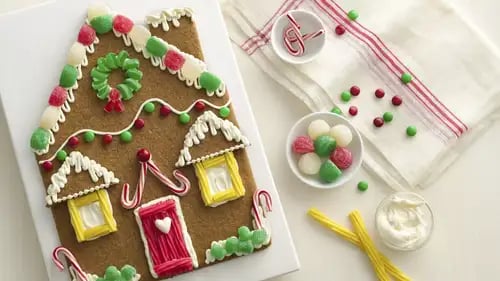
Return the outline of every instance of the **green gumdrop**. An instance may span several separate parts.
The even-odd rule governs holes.
[[[132,281],[132,279],[136,276],[137,272],[135,268],[133,266],[129,265],[124,265],[121,270],[121,275],[125,280],[126,281]]]
[[[227,239],[225,245],[226,252],[229,254],[233,254],[237,252],[238,250],[239,241],[238,238],[234,237],[231,237]]]
[[[258,229],[254,231],[253,232],[252,237],[251,242],[252,240],[253,245],[258,246],[262,245],[266,240],[267,238],[267,234],[265,230],[263,229]]]
[[[94,81],[102,81],[107,79],[108,78],[108,74],[104,72],[99,71],[97,68],[93,68],[90,73],[93,80]]]
[[[115,55],[112,53],[108,53],[105,57],[105,66],[109,68],[110,69],[116,69],[118,67],[115,60]]]
[[[138,59],[132,59],[128,58],[124,60],[122,68],[123,70],[127,70],[134,69],[138,68],[140,64]]]
[[[103,63],[100,63],[99,65],[99,62],[96,68],[99,71],[105,73],[109,73],[113,70],[109,68]]]
[[[131,78],[128,78],[124,80],[124,84],[125,84],[133,91],[131,92],[136,92],[141,89],[142,85],[136,80]]]
[[[213,257],[218,260],[222,260],[225,256],[226,255],[226,251],[223,247],[216,243],[214,243],[211,248],[210,252]]]
[[[30,145],[32,149],[37,150],[42,150],[46,149],[49,144],[50,135],[49,131],[42,128],[37,128],[33,133],[30,140]]]
[[[253,252],[254,251],[254,247],[251,241],[240,241],[238,247],[238,251],[245,254],[249,254]]]
[[[314,142],[315,153],[319,156],[321,157],[325,157],[329,156],[332,151],[336,148],[336,141],[331,136],[327,135],[322,135],[317,138]]]
[[[65,65],[60,76],[59,85],[64,88],[68,88],[73,86],[76,83],[77,79],[78,73],[77,69],[73,66],[69,65]]]
[[[103,100],[107,99],[111,89],[109,86],[105,86],[107,87],[104,87],[98,90],[97,97],[102,100]]]
[[[111,15],[101,15],[103,16],[98,16],[92,19],[90,23],[94,30],[99,34],[103,34],[109,32],[110,30],[111,32],[113,19]]]
[[[91,86],[94,90],[98,91],[103,88],[108,86],[108,80],[106,79],[101,81],[99,80],[95,80],[97,81],[92,82]]]
[[[121,51],[120,51],[118,55],[116,57],[116,61],[118,66],[121,67],[122,67],[125,60],[126,59],[127,59],[129,55],[128,55],[127,51],[123,50]]]
[[[147,41],[146,44],[146,48],[148,52],[152,55],[156,57],[161,57],[165,54],[167,50],[167,46],[164,41],[159,38],[155,36],[151,36]]]
[[[104,277],[106,281],[119,281],[121,277],[121,274],[119,270],[114,266],[110,266],[106,269]]]
[[[341,176],[342,174],[341,170],[330,160],[327,160],[321,165],[319,173],[320,179],[324,182],[329,183],[333,182]]]
[[[133,96],[133,92],[130,88],[130,87],[125,84],[121,83],[117,85],[116,88],[120,93],[123,100],[130,100]]]
[[[217,90],[220,86],[221,82],[220,78],[209,72],[203,72],[200,77],[200,83],[201,87],[205,89],[209,92],[213,92]]]
[[[143,75],[143,74],[140,70],[136,69],[131,69],[126,71],[126,77],[134,79],[138,81],[142,79]]]
[[[248,227],[246,226],[242,226],[238,228],[238,236],[240,241],[247,241],[251,239],[252,237],[252,233]]]

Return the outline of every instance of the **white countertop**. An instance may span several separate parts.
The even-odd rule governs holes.
[[[352,209],[360,209],[370,233],[374,234],[374,214],[377,203],[392,190],[362,171],[352,182],[337,190],[324,191],[308,188],[295,179],[286,162],[284,148],[287,132],[295,120],[308,113],[307,108],[263,74],[238,47],[234,46],[235,52],[275,180],[287,217],[301,263],[301,271],[274,279],[282,281],[327,280],[377,280],[368,259],[360,250],[323,228],[306,216],[308,207],[315,206],[340,223],[350,228],[347,215]],[[479,138],[438,181],[421,193],[432,205],[435,217],[435,228],[431,240],[423,249],[409,253],[398,253],[383,247],[376,238],[376,243],[389,258],[415,280],[433,281],[438,280],[491,280],[500,273],[500,268],[496,265],[500,259],[500,233],[500,187],[496,181],[500,151],[497,141],[500,137],[500,125],[496,124],[489,132]],[[2,225],[0,235],[0,269],[3,275],[2,280],[47,280],[40,250],[17,169],[8,136],[4,133],[0,138],[0,177],[5,180],[0,188],[5,196],[0,196],[0,221]],[[500,23],[500,18],[494,13],[500,9],[500,3],[487,0],[462,0],[454,2],[465,9],[496,45],[500,47],[500,34],[494,30]],[[40,0],[1,0],[0,13],[14,9],[40,3]],[[367,180],[370,185],[368,191],[361,193],[357,191],[355,185],[360,180]],[[0,131],[7,132],[5,121],[0,120]]]

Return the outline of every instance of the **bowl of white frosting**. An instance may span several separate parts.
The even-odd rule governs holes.
[[[433,214],[430,206],[423,197],[418,194],[411,192],[396,192],[383,199],[379,205],[376,212],[376,227],[378,234],[385,245],[393,249],[403,251],[413,251],[422,247],[430,238],[433,228]]]

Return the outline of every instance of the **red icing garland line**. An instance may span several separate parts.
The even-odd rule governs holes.
[[[68,249],[61,246],[58,246],[60,247],[56,247],[53,251],[52,256],[53,261],[59,270],[62,271],[64,270],[64,266],[59,257],[61,253],[63,257],[65,257],[69,262],[69,269],[73,268],[75,270],[80,281],[88,281],[86,274],[82,269],[73,254]]]
[[[257,189],[254,194],[253,196],[252,209],[252,215],[254,216],[255,220],[256,228],[259,229],[263,228],[263,227],[262,220],[263,222],[263,217],[266,217],[266,213],[272,211],[272,199],[270,194],[265,190],[261,189]],[[259,211],[259,208],[262,208],[262,215]]]

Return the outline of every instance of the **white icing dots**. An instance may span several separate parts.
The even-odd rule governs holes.
[[[56,126],[60,116],[60,111],[59,107],[49,106],[48,106],[43,113],[40,121],[39,126],[40,127],[44,129],[49,130]]]
[[[68,64],[75,66],[82,64],[86,58],[86,47],[81,44],[82,43],[76,42],[71,46],[71,47],[68,54],[67,61]]]
[[[146,27],[139,25],[134,25],[131,31],[130,31],[128,35],[130,38],[136,50],[142,50],[146,46],[147,40],[151,37],[151,33],[150,32]]]
[[[110,14],[111,12],[110,8],[107,6],[101,3],[98,3],[90,5],[87,11],[87,19],[90,21],[96,17]]]

